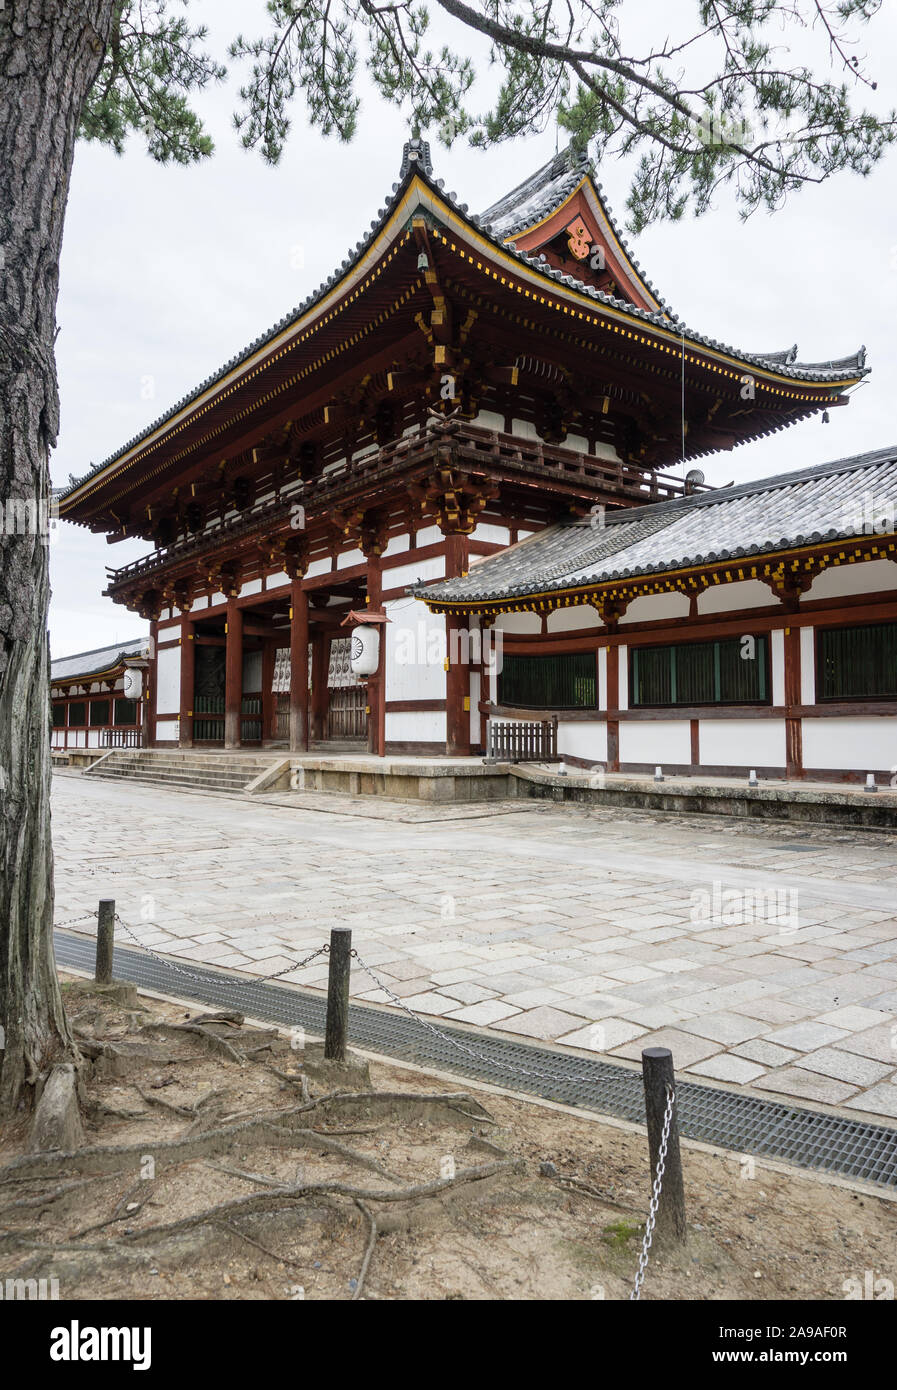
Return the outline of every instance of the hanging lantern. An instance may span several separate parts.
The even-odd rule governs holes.
[[[378,628],[371,625],[361,625],[353,629],[351,636],[351,668],[354,674],[361,676],[370,676],[378,671],[380,635]]]
[[[125,668],[124,677],[124,694],[125,698],[139,700],[142,695],[142,672],[140,668]]]

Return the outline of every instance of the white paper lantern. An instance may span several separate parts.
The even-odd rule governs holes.
[[[379,661],[379,646],[380,636],[377,626],[361,625],[353,630],[351,637],[351,670],[358,676],[369,676],[377,672]]]
[[[142,695],[142,671],[138,668],[126,668],[124,674],[124,697],[131,699],[140,699]]]

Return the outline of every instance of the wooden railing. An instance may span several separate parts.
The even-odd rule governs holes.
[[[194,712],[193,735],[194,742],[224,742],[224,696],[194,696]]]
[[[140,728],[131,728],[129,729],[105,729],[101,731],[101,746],[112,748],[136,748],[142,746],[142,732]]]
[[[557,761],[557,738],[558,718],[554,715],[551,719],[540,721],[509,721],[498,722],[490,720],[488,728],[488,756],[490,760],[509,762],[522,762],[527,761],[544,762]]]

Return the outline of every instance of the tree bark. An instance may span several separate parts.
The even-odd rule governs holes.
[[[50,836],[49,655],[47,635],[49,456],[58,432],[58,401],[54,355],[60,250],[75,142],[82,105],[100,68],[115,9],[115,0],[7,0],[0,8],[0,507],[0,793],[0,1029],[0,1115],[9,1114],[52,1063],[77,1055],[62,1006],[53,950],[53,868]]]

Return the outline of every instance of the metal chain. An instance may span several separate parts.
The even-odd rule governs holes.
[[[511,1075],[534,1077],[540,1080],[556,1083],[557,1078],[550,1073],[534,1068],[505,1064],[476,1050],[441,1030],[429,1021],[414,1013],[385,983],[369,965],[353,950],[352,954],[357,957],[358,963],[385,994],[414,1021],[445,1043],[491,1068],[495,1068]],[[566,1078],[571,1081],[594,1082],[594,1076],[572,1073]]]
[[[665,1169],[665,1164],[675,1098],[674,1087],[667,1082],[667,1100],[658,1155],[657,1171],[654,1181],[643,1243],[634,1287],[630,1294],[630,1301],[639,1301],[650,1252]]]
[[[140,941],[117,912],[113,920],[119,924],[133,943],[170,971],[186,978],[207,983],[207,977],[180,965],[168,958],[160,955],[150,947]],[[251,982],[265,983],[302,968],[318,956],[329,953],[329,944],[325,944],[313,951],[301,961],[291,963],[280,970],[263,977],[253,976]],[[98,920],[98,911],[61,923],[54,923],[54,930],[63,928],[72,924],[90,919]],[[249,980],[240,983],[250,984]]]

